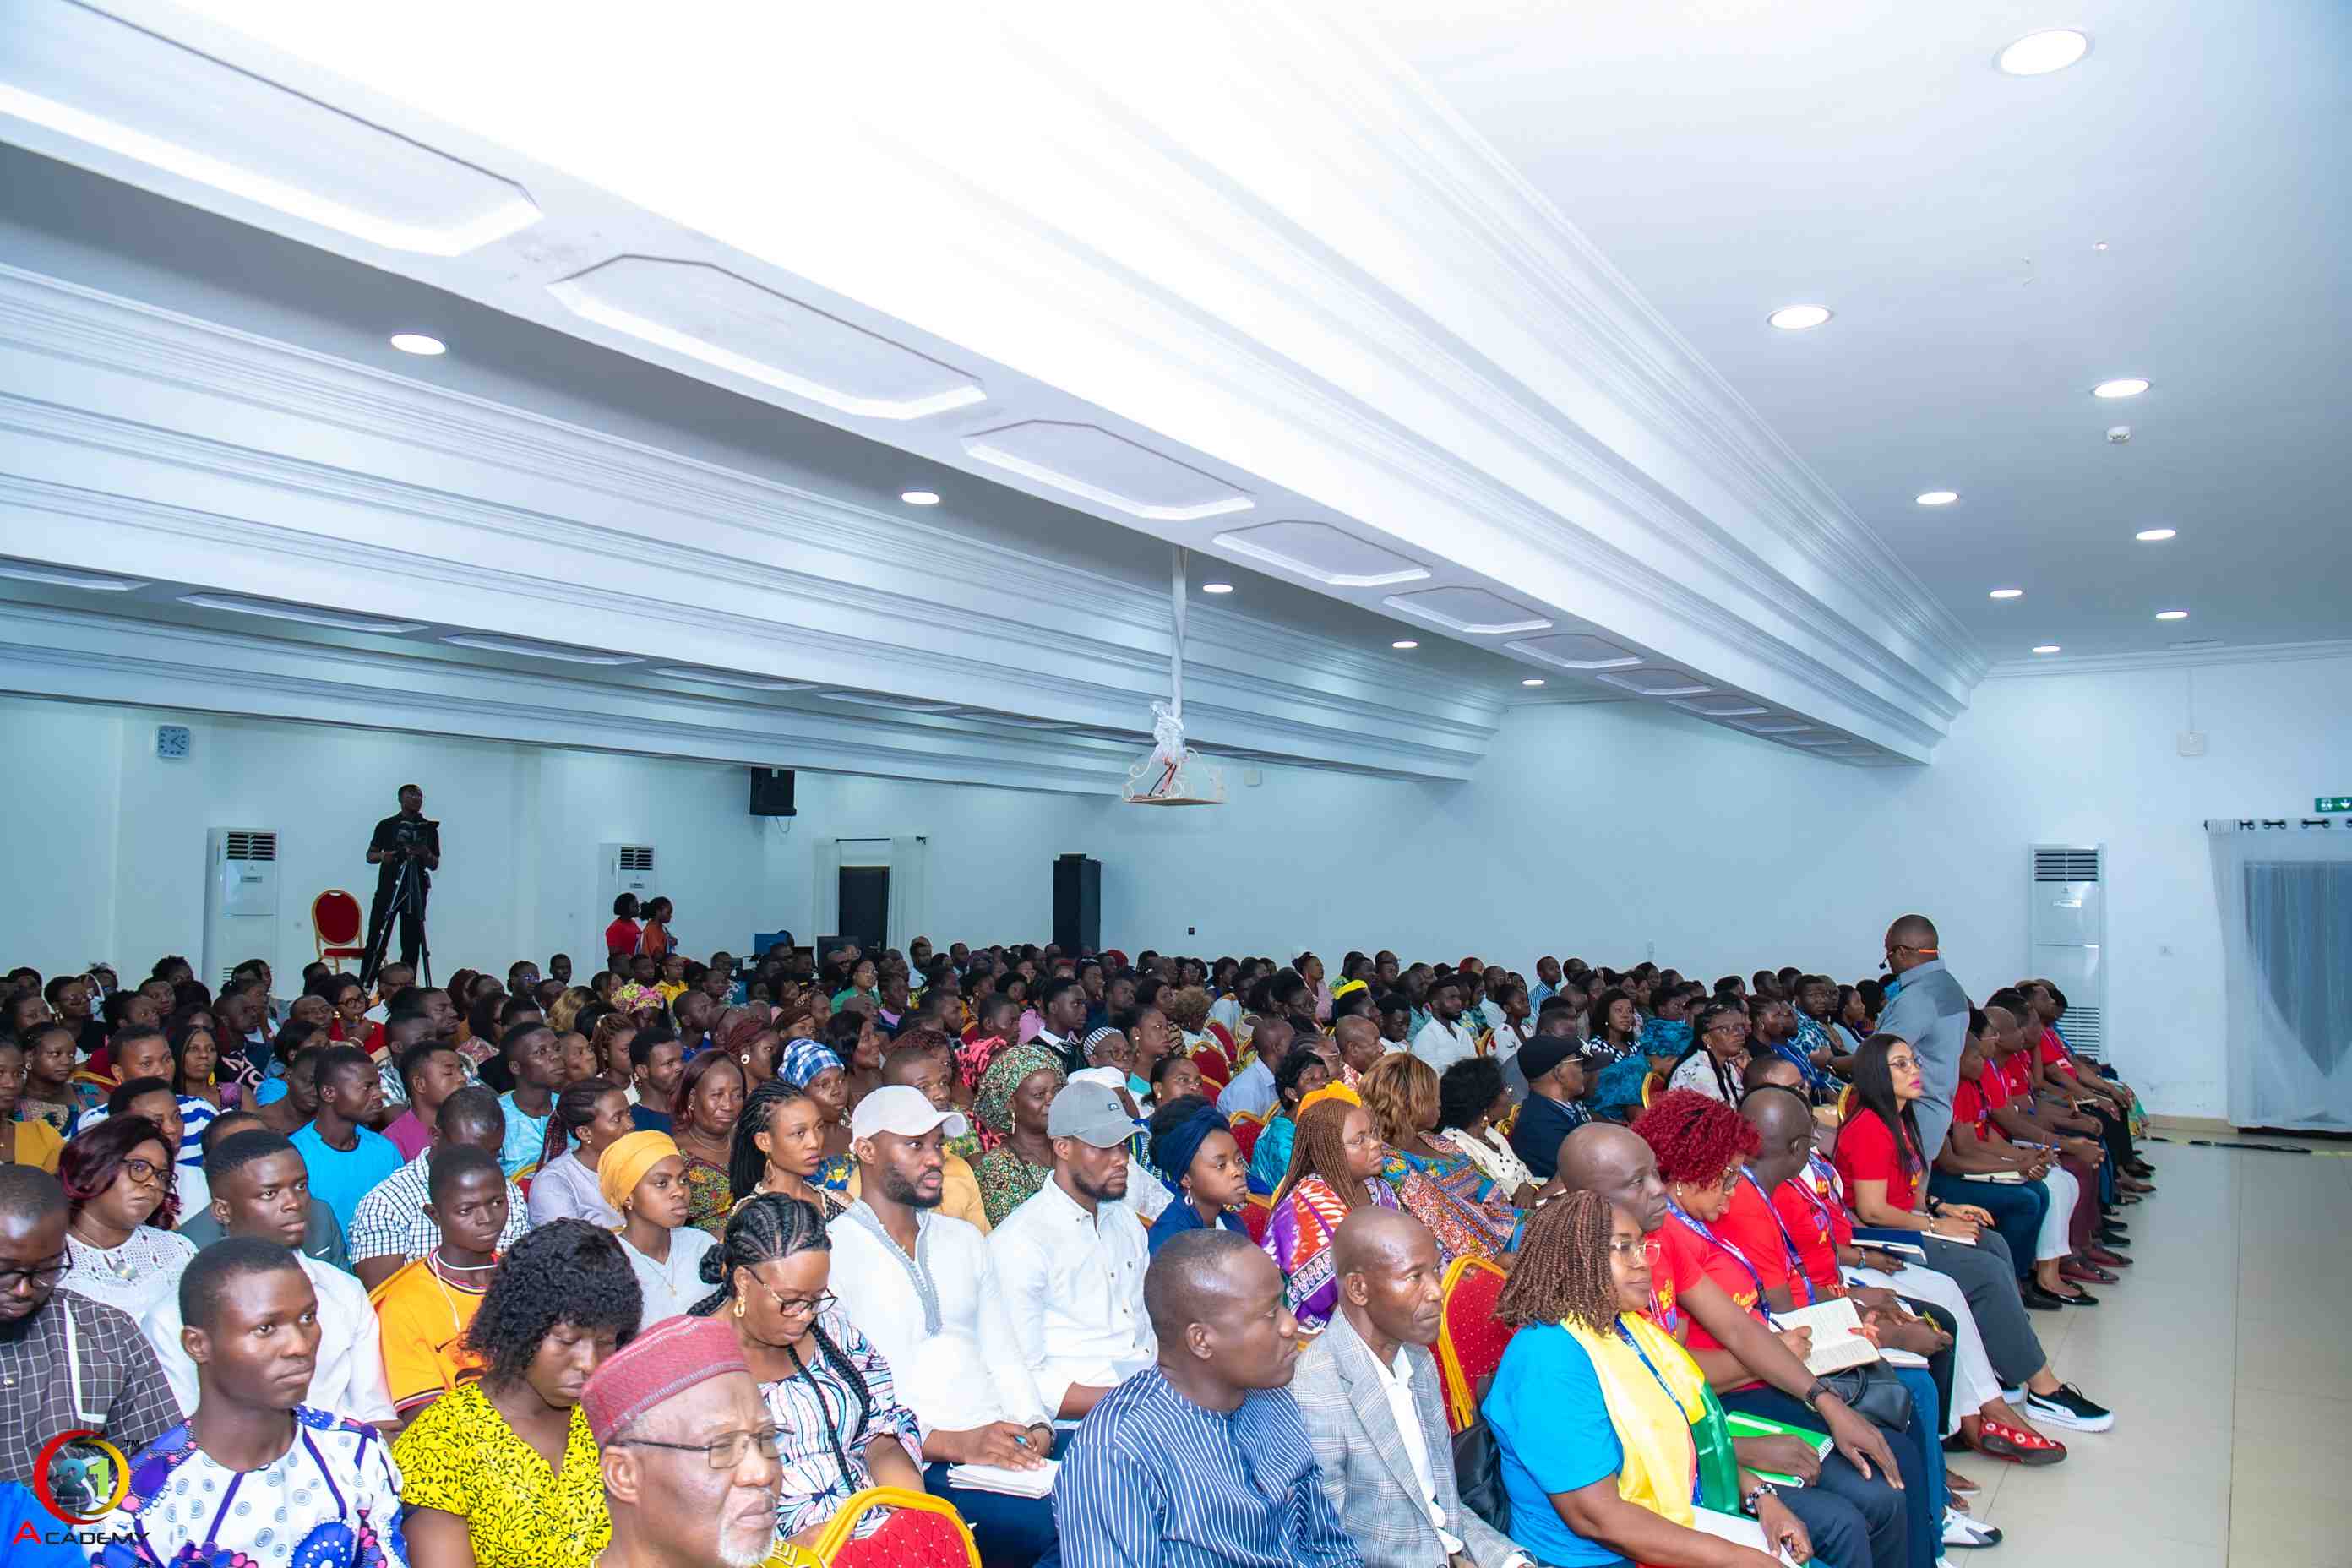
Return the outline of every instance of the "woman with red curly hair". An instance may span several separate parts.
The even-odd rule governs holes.
[[[1675,1302],[1677,1290],[1703,1279],[1717,1285],[1745,1311],[1772,1328],[1761,1275],[1742,1249],[1716,1229],[1741,1180],[1746,1160],[1761,1149],[1759,1134],[1732,1107],[1694,1089],[1671,1089],[1655,1100],[1631,1127],[1652,1149],[1669,1199],[1667,1218],[1656,1234],[1661,1252],[1653,1289],[1659,1322],[1684,1342],[1726,1407],[1801,1428],[1819,1429],[1808,1405],[1760,1382],[1748,1366]],[[1823,1458],[1812,1484],[1857,1506],[1870,1530],[1874,1568],[1933,1568],[1939,1556],[1945,1505],[1941,1456],[1929,1447],[1938,1441],[1932,1394],[1924,1415],[1915,1408],[1900,1426],[1878,1421],[1902,1474],[1889,1510],[1888,1478],[1865,1477],[1834,1449]],[[1810,1330],[1781,1333],[1789,1351],[1801,1361],[1811,1351]]]

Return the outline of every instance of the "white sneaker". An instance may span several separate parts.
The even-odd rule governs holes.
[[[1949,1548],[1970,1549],[1988,1547],[1998,1544],[2002,1537],[1999,1528],[1984,1524],[1948,1508],[1943,1518],[1941,1544]]]
[[[2077,1386],[2064,1384],[2051,1394],[2027,1393],[2024,1409],[2029,1418],[2037,1424],[2088,1432],[2105,1432],[2113,1426],[2115,1419],[2111,1411],[2084,1396]]]

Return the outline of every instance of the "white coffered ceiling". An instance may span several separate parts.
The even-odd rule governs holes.
[[[1964,5],[1889,5],[1881,0],[1591,0],[1568,6],[1517,0],[1370,0],[1349,7],[1575,225],[1918,576],[1996,661],[2056,643],[2065,658],[2159,652],[2182,642],[2295,643],[2351,636],[2352,531],[2344,529],[2337,427],[2352,392],[2345,170],[2352,123],[2352,7],[2329,0],[2216,6],[2189,0],[1982,0]],[[1997,51],[2025,34],[2057,26],[2088,32],[2091,52],[2072,68],[2025,79],[1995,69]],[[1774,331],[1766,314],[1801,301],[1836,312],[1814,331]],[[2145,396],[2106,403],[2089,395],[2095,383],[2127,375],[2153,383]],[[1925,509],[1916,496],[1957,490],[1957,503]]]

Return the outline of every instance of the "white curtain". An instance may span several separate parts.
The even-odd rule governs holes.
[[[2352,835],[2332,830],[2215,830],[2209,834],[2225,958],[2231,1121],[2237,1125],[2352,1131]]]
[[[838,935],[840,848],[837,839],[820,837],[812,846],[812,929],[804,940],[813,946],[827,936]],[[825,961],[822,951],[816,954],[819,964]]]
[[[929,918],[927,890],[927,842],[917,836],[894,836],[889,841],[889,882],[887,913],[887,943],[904,952],[916,935],[928,934],[922,928]]]

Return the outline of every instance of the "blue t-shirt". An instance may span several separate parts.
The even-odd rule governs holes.
[[[672,1115],[655,1111],[642,1105],[634,1105],[629,1109],[635,1131],[654,1131],[667,1133],[674,1131],[674,1121]]]
[[[535,1117],[517,1106],[511,1090],[499,1097],[505,1120],[504,1136],[499,1158],[502,1171],[510,1182],[525,1168],[538,1163],[545,1142],[547,1126],[551,1111]]]
[[[331,1149],[319,1134],[314,1122],[305,1122],[289,1138],[305,1161],[312,1196],[328,1205],[341,1228],[348,1234],[358,1201],[373,1188],[399,1171],[405,1163],[397,1146],[385,1137],[364,1127],[354,1128],[359,1142],[349,1151]]]
[[[5,1556],[11,1568],[79,1568],[88,1561],[84,1552],[58,1539],[68,1528],[50,1513],[26,1486],[13,1481],[0,1481],[0,1544],[5,1547]]]
[[[1569,1530],[1549,1500],[1552,1494],[1572,1491],[1618,1474],[1624,1458],[1589,1355],[1568,1331],[1555,1323],[1521,1328],[1508,1344],[1481,1409],[1499,1446],[1501,1476],[1511,1508],[1511,1537],[1533,1555],[1559,1568],[1597,1568],[1623,1562],[1622,1554],[1605,1545],[1582,1539]]]

